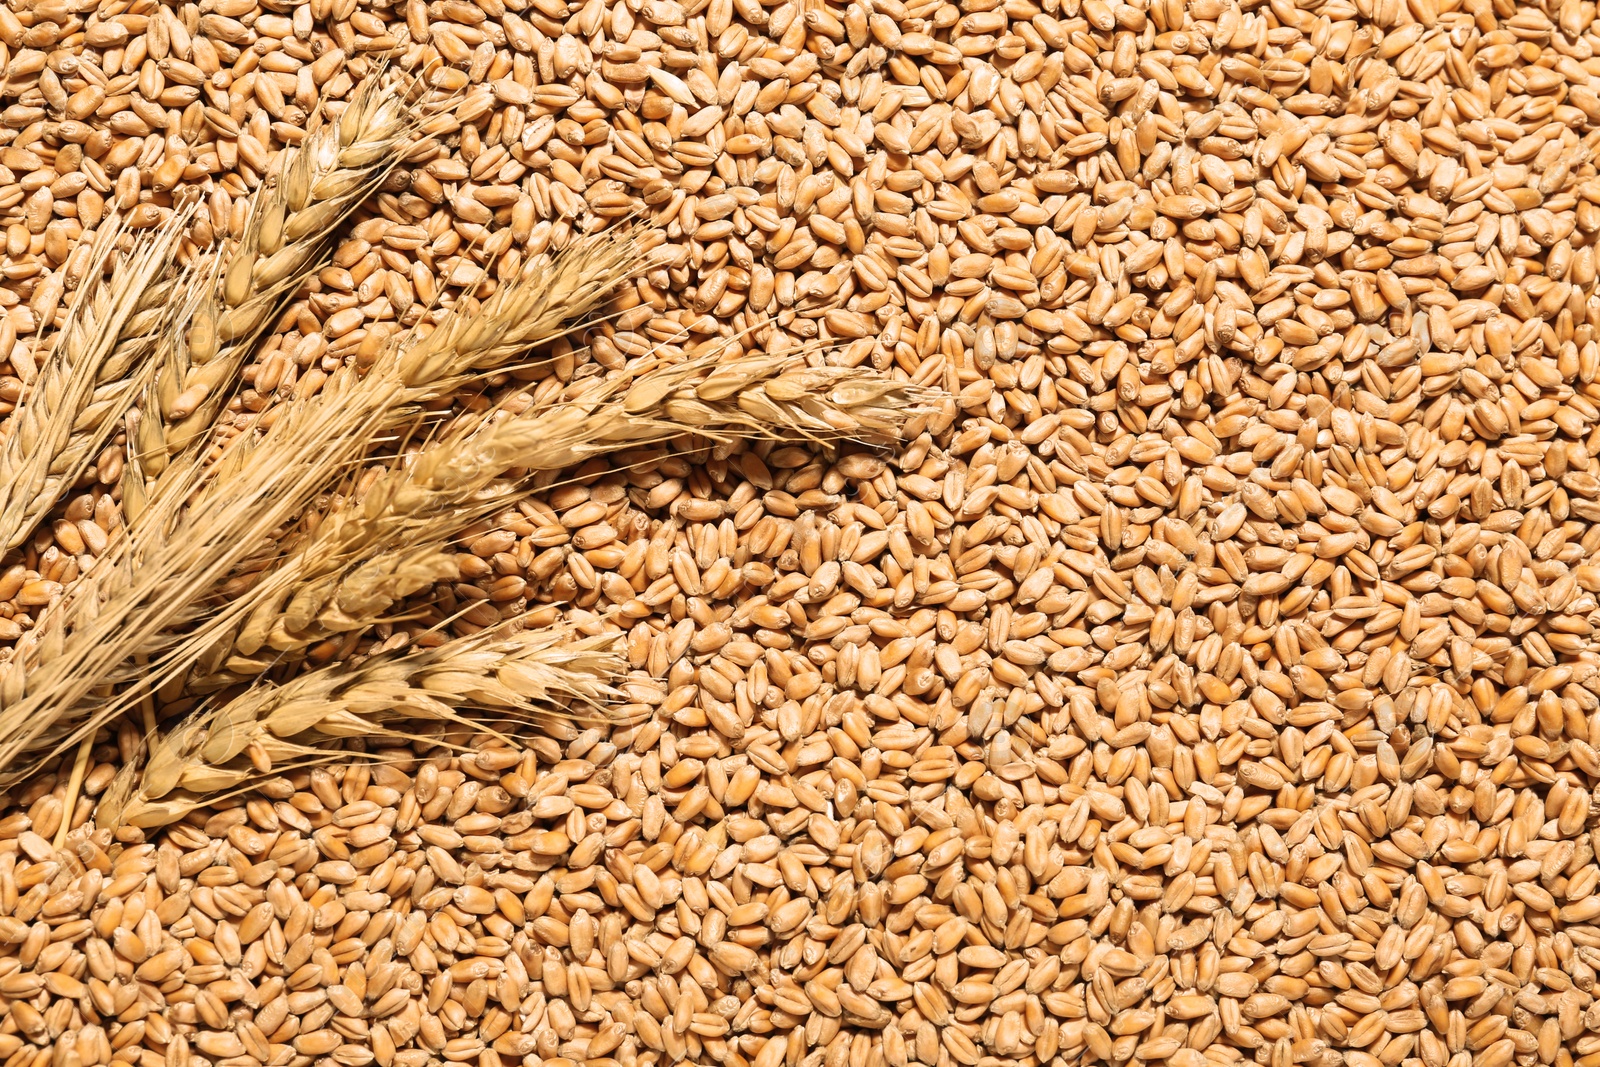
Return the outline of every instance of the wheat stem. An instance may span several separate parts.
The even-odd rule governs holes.
[[[70,774],[65,795],[61,825],[58,829],[53,844],[58,851],[65,845],[71,826],[79,793],[86,773],[94,738],[93,733],[84,736],[78,747]]]

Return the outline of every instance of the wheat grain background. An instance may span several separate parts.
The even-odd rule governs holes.
[[[43,1],[0,9],[0,786],[0,1053],[8,1067],[371,1064],[1075,1067],[1080,1064],[1450,1067],[1593,1063],[1600,1054],[1595,863],[1599,446],[1595,5],[1484,0],[923,0],[403,0]]]

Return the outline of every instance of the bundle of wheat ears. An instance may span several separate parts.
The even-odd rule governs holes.
[[[96,563],[44,611],[0,667],[0,789],[71,758],[67,810],[72,810],[96,734],[131,719],[143,742],[96,808],[97,825],[159,826],[219,794],[238,791],[282,768],[329,758],[346,737],[405,737],[419,720],[450,723],[471,709],[523,723],[603,709],[619,664],[608,636],[584,635],[558,617],[524,618],[421,648],[358,639],[397,611],[403,600],[458,577],[453,545],[469,527],[533,492],[535,479],[622,448],[695,434],[715,440],[761,435],[878,439],[896,435],[928,410],[927,396],[867,372],[813,365],[795,354],[718,362],[714,353],[671,364],[644,358],[608,377],[579,377],[552,401],[536,403],[523,392],[492,398],[487,411],[445,422],[422,417],[464,386],[529,356],[649,263],[650,232],[610,231],[580,238],[557,254],[534,257],[472,312],[437,314],[241,431],[226,410],[246,362],[286,301],[325,261],[341,223],[379,186],[426,119],[428,105],[398,73],[371,76],[340,114],[315,126],[261,187],[242,241],[174,265],[187,219],[182,212],[153,233],[102,226],[87,277],[0,448],[0,551],[24,543],[123,425],[129,449],[121,483],[122,525]],[[360,657],[312,666],[306,651],[336,635]]]

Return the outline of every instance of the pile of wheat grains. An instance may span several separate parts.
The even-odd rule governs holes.
[[[35,0],[0,8],[0,418],[24,392],[88,261],[86,235],[118,208],[133,227],[157,225],[186,196],[203,200],[187,250],[242,230],[253,190],[324,93],[338,103],[379,62],[422,73],[453,101],[350,225],[333,259],[282,317],[232,408],[238,421],[313,392],[339,363],[606,221],[641,213],[665,236],[658,263],[527,384],[557,390],[579,364],[819,344],[820,357],[945,390],[949,414],[899,449],[684,441],[595,461],[461,545],[463,581],[439,591],[436,618],[385,623],[378,637],[448,618],[467,633],[544,604],[590,629],[627,631],[619,724],[554,726],[519,749],[469,731],[279,778],[152,833],[95,828],[94,801],[139,741],[132,724],[101,739],[72,812],[64,769],[0,800],[0,1063],[6,1067],[525,1064],[549,1067],[1031,1067],[1109,1064],[1486,1067],[1600,1064],[1599,659],[1592,632],[1600,586],[1600,324],[1595,237],[1600,225],[1600,32],[1590,0],[1151,0],[404,0]],[[105,546],[119,515],[120,437],[81,480],[49,530],[0,561],[0,645],[15,640]],[[353,640],[315,649],[320,662],[356,652]]]

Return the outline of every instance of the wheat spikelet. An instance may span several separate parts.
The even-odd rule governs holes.
[[[261,674],[287,658],[295,659],[313,644],[333,636],[366,631],[389,615],[395,604],[442,583],[458,580],[460,574],[456,554],[442,541],[381,551],[355,562],[338,562],[324,557],[314,562],[292,559],[281,566],[289,570],[307,569],[303,584],[287,589],[277,582],[269,599],[257,601],[255,609],[236,634],[221,639],[197,660],[187,686],[190,693],[209,692]]]
[[[149,373],[142,360],[168,321],[177,280],[157,284],[157,277],[166,269],[188,217],[180,212],[157,230],[136,238],[130,251],[115,258],[109,278],[103,269],[125,231],[119,219],[108,220],[98,234],[87,272],[49,356],[11,422],[11,432],[0,447],[0,552],[24,541],[106,442]]]
[[[337,120],[327,120],[309,134],[298,150],[286,152],[276,180],[259,199],[241,242],[225,260],[206,300],[194,311],[188,331],[164,347],[155,379],[146,389],[137,430],[137,473],[157,479],[174,456],[208,432],[244,361],[286,295],[319,266],[330,234],[380,183],[401,157],[403,144],[415,129],[418,115],[385,72],[366,78]],[[149,487],[136,489],[133,511],[141,508]]]
[[[464,722],[462,712],[470,708],[524,719],[544,714],[567,718],[601,706],[615,695],[608,682],[622,669],[615,636],[577,637],[571,623],[534,630],[520,630],[508,624],[421,651],[378,653],[356,667],[344,664],[308,672],[280,685],[262,684],[190,718],[155,744],[136,789],[130,777],[100,815],[103,825],[112,815],[135,826],[157,826],[176,820],[209,798],[270,774],[275,766],[316,757],[329,743],[346,738],[409,738],[399,725],[407,721]]]

